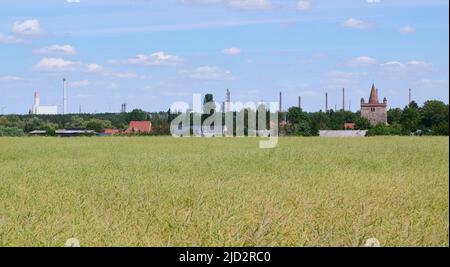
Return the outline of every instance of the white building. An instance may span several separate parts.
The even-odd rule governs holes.
[[[41,106],[40,104],[40,100],[39,93],[37,92],[35,92],[34,99],[34,104],[31,109],[31,114],[38,115],[57,115],[58,113],[58,107],[56,106]]]
[[[368,131],[366,130],[323,130],[319,131],[319,136],[322,137],[364,137],[366,136]]]

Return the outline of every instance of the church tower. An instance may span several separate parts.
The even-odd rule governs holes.
[[[366,118],[370,121],[370,123],[374,126],[381,124],[387,125],[387,100],[388,99],[384,98],[382,103],[379,102],[378,95],[378,90],[373,83],[368,103],[365,102],[364,98],[361,99],[361,117]]]

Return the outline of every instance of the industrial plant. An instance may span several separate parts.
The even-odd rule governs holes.
[[[41,106],[40,103],[40,97],[39,92],[36,91],[34,94],[34,103],[31,108],[29,112],[30,114],[37,115],[55,115],[59,114],[58,111],[58,105],[50,106]],[[60,114],[64,114],[62,115],[68,114],[68,92],[67,81],[64,77],[63,82],[63,103],[62,110]]]

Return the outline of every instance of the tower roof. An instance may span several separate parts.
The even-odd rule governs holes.
[[[377,104],[379,103],[378,96],[378,91],[373,83],[372,87],[369,100],[369,104]]]

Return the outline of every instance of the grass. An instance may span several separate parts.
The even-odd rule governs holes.
[[[258,146],[258,139],[211,139],[156,137],[116,138],[0,138],[0,246],[63,246],[68,238],[77,237],[83,246],[361,246],[370,237],[376,237],[383,246],[449,246],[449,137],[385,137],[354,139],[281,138],[277,149],[261,150]]]

